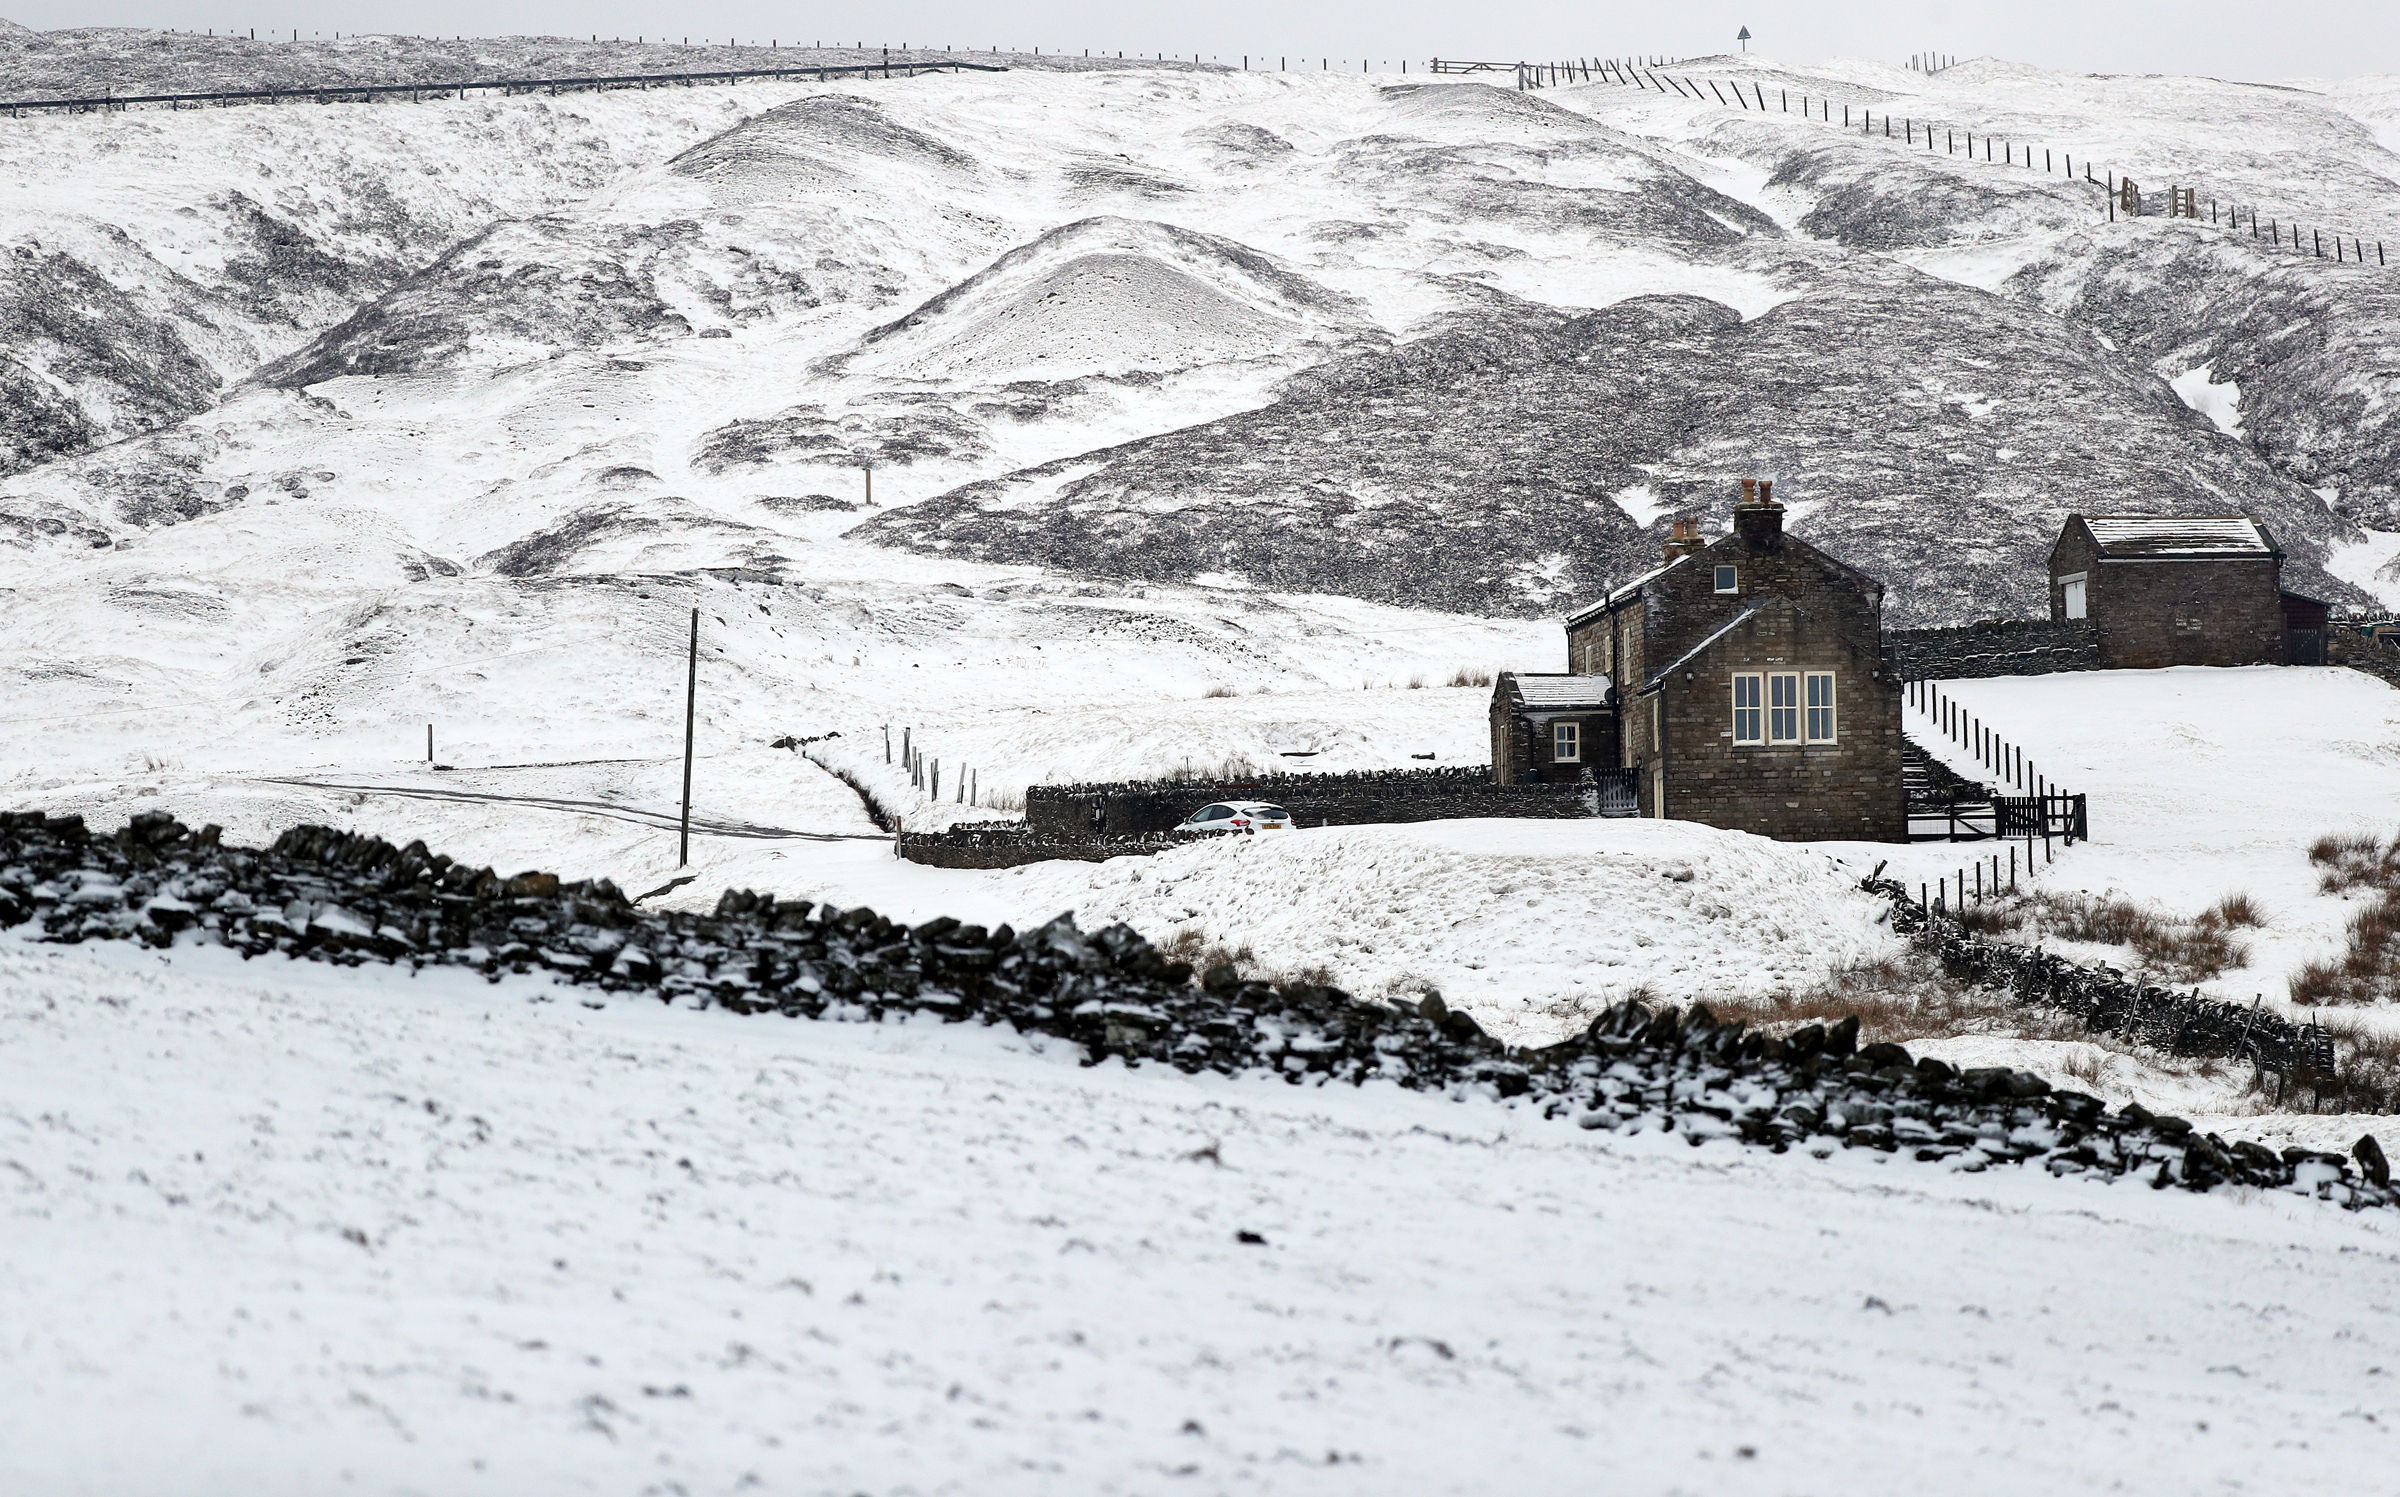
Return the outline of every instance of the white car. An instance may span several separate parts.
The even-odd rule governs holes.
[[[1204,806],[1170,831],[1172,835],[1186,836],[1221,833],[1253,833],[1266,830],[1290,829],[1293,825],[1291,814],[1279,806],[1256,802],[1220,802]]]

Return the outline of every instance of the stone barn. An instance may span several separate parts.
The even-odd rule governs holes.
[[[1774,500],[1770,481],[1744,480],[1731,534],[1704,540],[1690,520],[1676,521],[1662,565],[1567,618],[1568,676],[1506,678],[1494,695],[1495,773],[1506,776],[1532,766],[1557,775],[1556,749],[1545,766],[1503,756],[1500,722],[1538,719],[1523,682],[1606,681],[1613,725],[1578,728],[1578,742],[1614,743],[1610,767],[1631,773],[1641,815],[1689,820],[1786,840],[1906,840],[1900,686],[1880,657],[1882,585],[1782,530],[1783,506]]]
[[[1491,710],[1492,761],[1496,779],[1503,784],[1527,782],[1572,782],[1589,777],[1586,771],[1618,766],[1617,721],[1612,681],[1606,675],[1502,673],[1496,684]]]
[[[2233,666],[2321,662],[2328,609],[2323,602],[2281,589],[2280,570],[2284,555],[2264,525],[2249,516],[2087,516],[2070,514],[2050,555],[2050,610],[2053,621],[2089,620],[2094,630],[2101,668],[2157,668],[2180,665]]]

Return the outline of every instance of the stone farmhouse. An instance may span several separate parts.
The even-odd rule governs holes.
[[[1770,481],[1744,480],[1731,534],[1706,541],[1690,521],[1675,522],[1663,566],[1620,587],[1566,619],[1569,673],[1500,675],[1490,707],[1494,776],[1504,782],[1590,779],[1622,790],[1642,815],[1683,819],[1788,840],[1906,840],[1900,684],[1881,659],[1881,584],[1785,532]]]
[[[2284,554],[2263,525],[2248,516],[2184,517],[2087,516],[2070,514],[2050,555],[2050,611],[2053,622],[2088,621],[2096,638],[2099,668],[2156,668],[2179,665],[2322,664],[2329,610],[2325,602],[2281,589],[2280,572]]]

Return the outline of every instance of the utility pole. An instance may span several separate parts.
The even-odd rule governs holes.
[[[696,605],[691,612],[690,640],[687,670],[687,696],[686,739],[683,772],[679,867],[688,866],[691,794],[696,710],[697,651],[700,611]]]

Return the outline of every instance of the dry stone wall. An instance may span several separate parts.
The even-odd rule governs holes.
[[[2101,669],[2097,633],[2088,621],[2006,620],[1955,627],[1891,631],[1884,636],[1884,654],[1899,681],[1977,679]]]
[[[745,1014],[865,1022],[918,1013],[1057,1036],[1083,1048],[1086,1058],[1322,1085],[1383,1081],[1491,1105],[1505,1102],[1597,1131],[1658,1131],[1820,1156],[1863,1148],[1969,1171],[2029,1163],[2053,1175],[2207,1189],[2224,1183],[2295,1192],[2353,1207],[2400,1205],[2381,1151],[2362,1139],[2356,1168],[2340,1155],[2225,1141],[2133,1106],[2111,1114],[2097,1097],[2052,1089],[2040,1076],[1998,1068],[1959,1070],[1888,1043],[1857,1046],[1858,1019],[1770,1034],[1718,1021],[1705,1006],[1654,1011],[1629,1000],[1568,1041],[1538,1050],[1510,1050],[1433,995],[1399,1007],[1358,1001],[1333,986],[1253,982],[1225,964],[1194,977],[1123,924],[1086,934],[1065,915],[1036,930],[988,929],[944,917],[910,927],[873,913],[728,890],[712,914],[640,911],[607,882],[569,883],[539,872],[507,878],[430,852],[322,827],[295,827],[266,849],[223,846],[214,827],[194,833],[163,812],[146,813],[111,837],[93,836],[79,818],[0,812],[0,927],[60,944],[102,939],[227,946],[249,957],[468,967],[491,974],[548,972],[561,982]]]
[[[938,831],[898,833],[895,852],[904,859],[929,866],[966,869],[996,869],[1054,860],[1105,861],[1114,857],[1153,855],[1175,844],[1165,836],[1107,836],[1099,838],[1054,836],[1017,822],[994,825],[961,826]]]
[[[1063,839],[1122,838],[1162,834],[1208,803],[1223,800],[1262,800],[1289,809],[1300,826],[1352,825],[1476,817],[1575,818],[1602,814],[1598,787],[1581,783],[1495,784],[1488,768],[1477,766],[1314,775],[1274,775],[1200,782],[1151,781],[1032,787],[1027,792],[1026,825],[1041,834]]]

